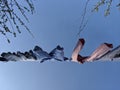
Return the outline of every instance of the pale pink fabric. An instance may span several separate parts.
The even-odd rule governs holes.
[[[99,46],[91,55],[87,57],[83,57],[80,55],[79,54],[79,53],[83,47],[85,42],[86,41],[82,38],[80,39],[79,39],[74,49],[71,57],[72,59],[72,61],[77,62],[83,63],[87,61],[90,62],[95,60],[99,58],[106,53],[110,51],[113,46],[112,44],[104,43]]]
[[[72,59],[72,61],[77,62],[78,62],[78,59],[77,61],[79,53],[83,47],[84,43],[85,43],[84,39],[79,39],[74,49],[71,57]]]
[[[85,59],[85,61],[93,61],[99,58],[105,54],[106,53],[110,51],[112,47],[110,47],[109,48],[108,43],[104,43],[102,44],[91,54],[89,58]],[[110,45],[110,44],[109,43],[109,45]]]

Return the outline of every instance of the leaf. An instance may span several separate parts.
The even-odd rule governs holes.
[[[10,41],[11,40],[7,39],[8,43],[10,43]]]
[[[120,3],[116,5],[116,7],[120,7]]]
[[[104,16],[106,16],[110,15],[110,11],[106,10]]]
[[[13,33],[14,37],[16,37],[16,33],[14,31]]]

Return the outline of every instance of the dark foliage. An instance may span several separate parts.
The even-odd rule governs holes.
[[[97,5],[96,3],[92,11],[93,12],[94,11],[98,11],[100,7],[104,5],[105,6],[106,6],[105,12],[104,15],[107,16],[110,14],[111,10],[112,4],[115,0],[99,0],[97,3]],[[120,2],[119,0],[117,4],[116,2],[116,7],[120,9]]]
[[[19,17],[23,16],[27,22],[28,21],[29,21],[27,17],[26,12],[30,12],[32,15],[34,12],[34,6],[32,0],[19,0],[21,1],[17,0],[0,0],[0,33],[5,36],[6,40],[7,38],[8,43],[10,43],[10,39],[7,37],[7,33],[9,33],[13,35],[15,38],[16,36],[16,32],[21,33],[20,25],[21,26],[22,26],[31,34],[32,34],[30,30],[24,22],[22,18]],[[19,2],[23,2],[25,4],[23,4]]]

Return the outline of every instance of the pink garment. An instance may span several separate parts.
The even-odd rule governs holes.
[[[113,49],[113,45],[112,44],[104,43],[102,44],[91,54],[89,58],[86,58],[85,61],[93,61],[99,58],[111,50],[112,47]]]
[[[78,62],[78,57],[79,53],[83,47],[83,46],[85,42],[85,40],[83,39],[79,39],[74,49],[71,57],[72,59],[72,61],[77,62]]]
[[[89,61],[87,62],[93,61],[99,58],[103,55],[111,50],[112,47],[113,49],[113,45],[112,44],[104,43],[99,46],[90,56],[86,56],[84,57],[80,55],[79,54],[79,53],[83,47],[85,43],[85,41],[82,37],[81,39],[79,39],[73,51],[72,55],[71,59],[72,57],[72,61],[77,62],[83,63],[87,61]]]

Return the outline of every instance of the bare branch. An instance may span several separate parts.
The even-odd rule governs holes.
[[[84,12],[83,10],[82,18],[80,24],[78,35],[80,35],[80,34],[84,29],[86,26],[88,21],[85,21],[86,12],[87,10],[87,6],[90,0],[87,0],[86,4],[85,5]]]

